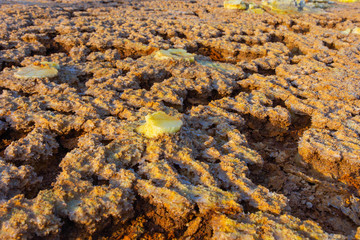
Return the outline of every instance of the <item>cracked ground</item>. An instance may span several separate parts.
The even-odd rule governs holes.
[[[0,239],[287,239],[360,239],[360,36],[350,30],[360,27],[360,3],[335,3],[328,8],[315,13],[281,14],[266,11],[262,14],[224,9],[222,0],[175,1],[79,0],[0,1]],[[178,133],[149,139],[136,132],[136,128],[144,122],[145,116],[156,111],[163,111],[182,120],[184,124]],[[53,61],[61,66],[56,78],[17,79],[13,76],[19,67],[30,65],[37,61]],[[177,47],[195,55],[194,62],[154,58],[155,51]]]

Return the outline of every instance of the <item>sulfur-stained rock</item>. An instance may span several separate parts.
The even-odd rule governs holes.
[[[218,215],[211,219],[211,224],[215,232],[213,238],[214,239],[239,239],[274,238],[297,239],[307,238],[309,236],[315,239],[322,239],[326,238],[331,239],[345,239],[343,236],[334,234],[328,234],[322,231],[320,227],[314,222],[309,220],[305,221],[301,221],[301,220],[288,215],[282,215],[278,217],[273,217],[270,215],[259,212],[240,216],[234,219],[227,217],[224,215]]]
[[[2,223],[1,225],[0,238],[7,239],[26,239],[34,237],[48,237],[55,236],[59,234],[62,223],[60,218],[54,215],[55,211],[54,199],[48,197],[46,192],[41,192],[35,199],[31,200],[26,199],[23,195],[18,195],[6,202],[0,203],[0,218]]]
[[[34,128],[34,130],[29,133],[26,137],[21,139],[16,142],[12,142],[5,150],[4,154],[6,160],[15,161],[20,161],[25,162],[34,163],[38,161],[43,161],[48,158],[50,158],[55,155],[58,147],[59,146],[55,138],[55,134],[53,134],[49,131],[45,129],[39,128]]]
[[[53,192],[54,196],[60,200],[57,204],[62,207],[59,210],[59,215],[68,217],[72,221],[86,229],[87,233],[90,234],[94,232],[98,229],[102,229],[106,222],[105,220],[112,216],[116,217],[116,221],[122,221],[126,220],[132,216],[132,206],[133,196],[127,192],[118,187],[108,186],[94,186],[88,181],[80,180],[80,174],[74,172],[65,172],[59,176]]]
[[[32,167],[26,166],[17,167],[11,164],[7,163],[2,159],[0,159],[0,174],[1,178],[0,185],[0,198],[2,201],[7,200],[11,198],[16,195],[26,192],[30,191],[32,189],[36,189],[36,185],[42,180],[41,177],[37,177],[36,173],[34,172]]]
[[[305,132],[299,144],[299,152],[305,161],[310,163],[315,169],[325,175],[335,179],[341,178],[352,173],[357,173],[360,166],[358,160],[360,157],[360,142],[356,133],[350,130],[346,129],[333,132],[329,130],[317,130],[313,129]]]

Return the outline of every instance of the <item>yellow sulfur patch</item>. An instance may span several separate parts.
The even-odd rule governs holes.
[[[35,62],[34,64],[26,67],[21,68],[13,75],[17,78],[23,79],[38,78],[49,78],[56,77],[58,74],[59,65],[57,63],[53,62]]]
[[[255,8],[253,9],[249,9],[248,12],[251,12],[257,14],[263,14],[265,11],[263,9],[259,8]]]
[[[233,9],[246,10],[248,7],[246,3],[245,3],[241,0],[225,0],[224,3],[224,8],[229,9]]]
[[[352,29],[349,28],[343,31],[341,31],[341,33],[346,34],[350,34],[352,30]]]
[[[170,59],[177,60],[184,60],[190,62],[194,62],[194,58],[195,54],[188,53],[186,50],[182,49],[170,49],[166,50],[160,50],[155,53],[154,57],[158,60],[166,60]]]
[[[357,2],[360,0],[336,0],[337,2],[350,3]]]
[[[341,32],[341,33],[346,34],[351,34],[349,33],[360,35],[360,28],[358,27],[356,27],[352,29],[349,28]]]
[[[288,14],[295,13],[297,12],[296,8],[290,5],[287,5],[281,4],[276,1],[266,2],[268,1],[263,1],[261,6],[269,9],[273,12],[277,13],[278,14]]]
[[[360,28],[359,27],[355,27],[352,31],[353,34],[357,34],[360,35]]]
[[[263,14],[265,11],[257,5],[251,4],[249,4],[249,7],[247,12],[251,12],[257,14]]]
[[[145,117],[146,123],[138,127],[136,130],[143,135],[148,138],[155,138],[163,134],[170,134],[178,132],[183,124],[181,120],[175,117],[170,116],[165,113],[161,111],[159,111],[152,114],[150,114]]]

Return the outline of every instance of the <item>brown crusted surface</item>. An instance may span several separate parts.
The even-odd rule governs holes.
[[[360,237],[360,91],[360,35],[341,32],[360,26],[360,3],[338,4],[315,14],[278,15],[272,12],[258,14],[224,9],[220,0],[147,1],[105,0],[10,1],[0,1],[0,239],[287,239],[351,239]],[[146,115],[155,111],[162,111],[182,119],[184,125],[178,133],[148,140],[134,130],[143,123]],[[59,75],[52,79],[18,79],[14,77],[17,67],[29,65],[36,61],[50,61],[60,63]],[[154,59],[154,51],[178,47],[195,54],[195,62]]]

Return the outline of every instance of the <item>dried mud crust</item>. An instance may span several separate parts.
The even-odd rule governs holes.
[[[14,1],[10,4],[0,0],[0,239],[178,239],[360,239],[360,91],[360,35],[341,32],[360,26],[360,3],[336,4],[322,13],[293,15],[259,14],[224,9],[221,1],[148,1],[104,0]],[[178,133],[149,140],[134,130],[144,122],[146,114],[162,111],[182,119],[183,126]],[[50,79],[18,79],[13,76],[17,67],[29,65],[36,61],[50,61],[59,63],[60,69],[57,77]],[[194,62],[153,58],[156,51],[169,48],[180,48],[196,55]]]

